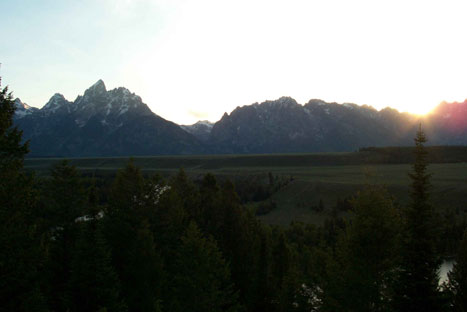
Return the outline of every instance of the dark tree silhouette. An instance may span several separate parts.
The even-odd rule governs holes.
[[[34,182],[31,176],[26,175],[22,172],[24,157],[28,152],[28,143],[22,143],[22,132],[13,126],[13,118],[15,110],[15,105],[11,95],[6,87],[2,89],[0,83],[0,290],[1,306],[0,311],[46,311],[45,301],[40,286],[41,277],[39,273],[44,260],[44,253],[40,242],[42,237],[36,211],[37,203],[37,193],[33,186]]]
[[[427,152],[423,144],[428,141],[420,125],[415,138],[415,160],[412,171],[409,175],[412,182],[410,192],[411,201],[405,212],[405,236],[403,242],[402,260],[398,288],[398,293],[394,301],[396,309],[400,311],[440,311],[441,305],[440,294],[438,288],[438,270],[441,262],[436,250],[437,231],[433,208],[429,201],[431,175],[427,169]]]

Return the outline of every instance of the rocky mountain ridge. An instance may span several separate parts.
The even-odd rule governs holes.
[[[311,100],[304,105],[298,104],[293,98],[283,97],[275,101],[267,101],[260,104],[256,103],[249,106],[238,107],[230,114],[225,114],[213,127],[211,134],[211,144],[221,152],[225,150],[231,153],[247,153],[322,152],[351,151],[363,146],[402,145],[409,143],[408,130],[415,126],[417,119],[409,114],[403,114],[391,109],[385,109],[380,111],[368,106],[359,106],[355,104],[345,104],[329,103],[319,100]]]
[[[238,107],[215,123],[200,121],[192,125],[177,125],[153,113],[140,97],[121,87],[108,91],[103,81],[99,80],[71,103],[58,92],[40,109],[30,107],[16,98],[16,123],[24,132],[25,139],[31,139],[31,156],[61,156],[72,157],[95,156],[111,156],[226,153],[281,153],[353,151],[361,147],[411,145],[416,129],[421,121],[432,145],[467,145],[467,101],[460,103],[442,103],[430,114],[422,118],[390,108],[378,110],[366,105],[328,103],[321,100],[314,99],[303,105],[288,97]]]
[[[164,154],[181,154],[204,153],[205,149],[195,137],[182,129],[177,125],[160,117],[152,112],[147,105],[143,103],[140,97],[122,87],[107,91],[103,81],[99,80],[71,103],[60,94],[54,94],[44,107],[26,114],[16,114],[15,122],[24,132],[24,138],[31,141],[31,156],[59,156],[72,157],[95,156],[118,156]]]

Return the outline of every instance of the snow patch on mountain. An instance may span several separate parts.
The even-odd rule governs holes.
[[[197,125],[201,125],[205,126],[209,128],[212,128],[214,124],[214,123],[211,122],[207,120],[200,120],[202,121],[198,121],[198,122],[194,124]]]
[[[104,82],[100,79],[89,88],[85,91],[85,96],[87,92],[87,94],[89,94],[93,93],[94,94],[102,94],[106,92],[107,92]]]
[[[45,115],[48,115],[53,114],[60,110],[64,110],[68,113],[70,113],[70,102],[68,102],[62,94],[58,93],[55,93],[50,99],[43,107],[41,110]]]
[[[16,98],[14,102],[15,108],[15,118],[22,118],[33,113],[38,110],[37,108],[33,107],[30,106],[25,103],[24,103],[18,98]]]
[[[191,134],[197,138],[202,141],[207,141],[214,125],[215,124],[207,120],[202,120],[190,125],[181,125],[180,127],[187,132]]]
[[[191,125],[182,125],[180,126],[184,129],[197,128],[203,127],[212,128],[214,124],[214,123],[211,122],[207,120],[201,120]]]

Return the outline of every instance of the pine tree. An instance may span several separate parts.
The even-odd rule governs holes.
[[[330,277],[341,281],[332,295],[339,306],[338,310],[347,311],[388,311],[391,302],[395,277],[394,271],[397,267],[400,225],[400,220],[392,200],[387,191],[379,187],[369,187],[363,191],[358,193],[352,204],[354,213],[348,225],[338,238],[337,253],[339,268],[335,273],[340,277]]]
[[[179,195],[184,209],[192,219],[198,220],[201,216],[199,200],[199,192],[195,189],[195,185],[189,179],[184,170],[180,169],[178,173],[171,179],[170,184],[171,189]]]
[[[70,271],[73,252],[77,238],[77,229],[78,225],[76,219],[83,216],[86,210],[88,196],[85,189],[80,175],[76,168],[65,160],[54,165],[50,172],[51,177],[42,193],[43,193],[42,203],[44,207],[44,212],[49,235],[49,249],[46,269],[48,281],[47,295],[50,307],[55,310],[66,310],[70,305],[71,296],[69,286],[71,276]]]
[[[40,284],[42,277],[39,273],[43,264],[45,254],[41,242],[42,237],[37,211],[37,193],[33,186],[33,177],[27,175],[22,172],[24,158],[28,151],[28,142],[22,143],[22,132],[13,126],[13,118],[15,110],[15,105],[11,95],[6,87],[2,89],[0,84],[0,252],[0,296],[1,300],[0,311],[45,311],[46,307]]]
[[[456,259],[456,261],[452,269],[448,274],[448,279],[447,288],[449,292],[451,301],[451,305],[452,311],[459,312],[467,312],[467,230],[465,230],[463,238]]]
[[[221,205],[217,208],[221,210],[222,224],[220,231],[216,236],[220,248],[227,261],[230,263],[232,276],[232,280],[239,292],[241,302],[245,302],[250,293],[254,291],[254,285],[251,277],[256,274],[255,261],[255,253],[251,251],[255,249],[255,234],[252,230],[253,226],[249,224],[249,216],[240,204],[240,200],[235,191],[234,186],[230,181],[226,181],[222,186],[221,191]]]
[[[427,152],[424,146],[427,140],[425,135],[420,126],[415,137],[415,161],[413,165],[413,170],[409,175],[411,182],[410,203],[405,212],[405,227],[403,243],[402,258],[397,293],[394,303],[397,311],[439,311],[441,303],[438,287],[438,270],[441,263],[436,248],[437,231],[433,208],[429,201],[431,175],[427,169]]]
[[[87,207],[88,195],[83,183],[82,177],[75,166],[71,165],[68,160],[63,160],[54,165],[50,172],[51,179],[46,183],[46,187],[43,191],[43,200],[45,207],[45,211],[50,227],[63,229],[73,226],[76,218],[83,216],[86,212]]]
[[[195,312],[210,311],[214,312],[219,311],[238,311],[237,296],[233,290],[233,286],[230,280],[230,272],[229,268],[217,246],[216,242],[211,238],[204,237],[195,223],[191,222],[185,234],[182,238],[182,242],[176,260],[177,272],[172,281],[172,287],[175,299],[168,308],[169,311],[191,311]]]
[[[132,275],[131,279],[127,279],[127,284],[131,288],[131,292],[127,289],[128,303],[133,311],[155,311],[158,306],[161,299],[161,290],[163,282],[163,273],[162,260],[154,241],[153,233],[151,232],[149,223],[145,220],[141,220],[141,222],[137,229],[132,256],[129,260],[128,266]]]
[[[134,216],[138,209],[137,208],[143,201],[143,196],[145,185],[145,180],[139,168],[135,166],[133,161],[131,158],[123,170],[119,170],[112,186],[109,200],[110,206],[108,213],[110,215],[119,215],[129,217]]]
[[[11,93],[8,93],[8,88],[6,87],[0,90],[0,172],[2,173],[2,177],[7,174],[17,174],[19,170],[23,167],[24,156],[29,152],[28,142],[22,143],[22,131],[15,127],[13,127],[13,118],[15,110],[15,105]],[[1,79],[0,81],[0,89],[1,87]]]
[[[272,309],[271,302],[271,297],[272,295],[270,290],[272,289],[271,283],[270,264],[270,259],[269,244],[267,235],[263,230],[260,234],[260,238],[259,257],[256,271],[255,286],[255,290],[252,310],[257,312],[264,311],[268,311]]]
[[[217,236],[221,230],[222,225],[223,221],[222,219],[223,215],[221,208],[220,188],[217,183],[216,179],[213,175],[208,173],[203,178],[201,182],[200,191],[200,210],[201,214],[200,218],[196,220],[200,227],[203,231],[212,235]]]
[[[110,311],[126,311],[126,306],[121,299],[120,282],[112,266],[110,250],[102,232],[102,228],[99,221],[94,214],[90,220],[80,222],[79,232],[76,244],[73,253],[73,259],[71,265],[71,275],[70,282],[71,300],[70,311],[97,311],[104,308]]]
[[[113,184],[108,206],[105,211],[104,226],[105,237],[111,249],[113,265],[121,283],[122,296],[130,311],[147,311],[156,310],[160,299],[159,295],[161,291],[161,272],[162,261],[156,247],[154,236],[149,219],[148,211],[146,194],[147,188],[146,180],[142,175],[140,170],[130,161],[124,169],[119,171]]]

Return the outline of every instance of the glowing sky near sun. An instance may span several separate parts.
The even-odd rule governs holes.
[[[390,106],[402,111],[425,113],[442,101],[463,101],[467,96],[467,48],[465,16],[467,5],[466,1],[341,1],[207,0],[103,0],[63,1],[3,0],[2,7],[0,55],[2,83],[8,84],[15,95],[31,105],[41,108],[56,91],[64,94],[67,99],[72,100],[99,79],[103,79],[109,89],[123,85],[142,97],[154,112],[167,119],[182,124],[192,123],[199,119],[219,120],[222,114],[240,106],[290,95],[302,104],[315,97],[329,102],[367,104],[379,109]]]

